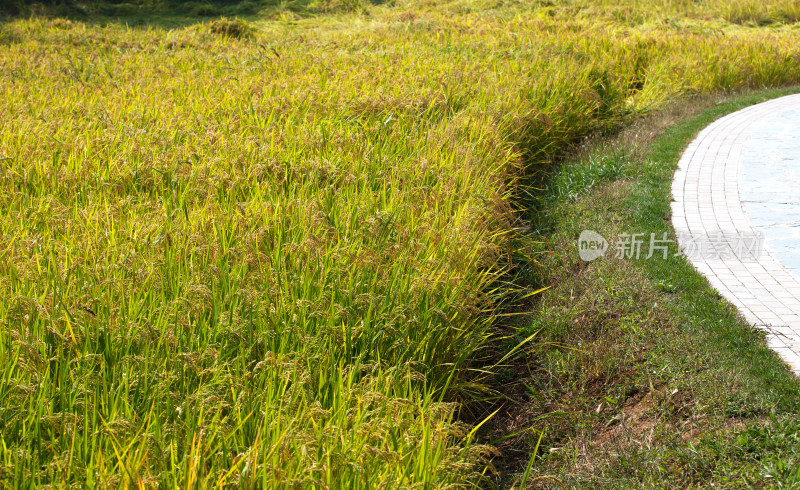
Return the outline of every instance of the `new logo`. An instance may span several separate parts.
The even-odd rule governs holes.
[[[582,260],[587,262],[592,261],[604,255],[608,249],[609,245],[605,238],[597,232],[590,230],[585,230],[581,232],[578,242],[579,255]]]

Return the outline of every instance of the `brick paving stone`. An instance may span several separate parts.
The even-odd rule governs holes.
[[[793,372],[800,375],[800,94],[768,101],[725,116],[706,127],[684,151],[672,184],[672,221],[681,249],[699,272],[705,275],[721,295],[738,308],[747,320],[767,332],[767,344],[781,356]],[[689,238],[704,243],[713,239],[717,253],[699,252],[690,245]]]

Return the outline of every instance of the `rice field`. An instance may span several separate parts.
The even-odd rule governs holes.
[[[248,20],[200,20],[175,26],[34,16],[0,23],[0,483],[4,488],[53,487],[443,488],[480,486],[498,453],[480,441],[459,410],[481,387],[476,363],[497,322],[496,312],[510,288],[505,279],[515,233],[515,208],[524,177],[586,134],[614,129],[678,96],[800,82],[800,26],[795,2],[657,2],[580,0],[552,2],[402,0],[392,4],[326,3],[311,11],[271,8]]]

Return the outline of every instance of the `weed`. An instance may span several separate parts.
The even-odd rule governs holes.
[[[239,19],[230,19],[223,18],[212,21],[209,25],[209,29],[212,33],[236,39],[240,39],[250,37],[252,36],[252,29],[246,22]]]

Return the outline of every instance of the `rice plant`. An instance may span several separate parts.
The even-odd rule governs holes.
[[[589,133],[612,129],[675,96],[799,81],[797,31],[744,29],[721,21],[725,32],[663,25],[635,28],[621,21],[543,5],[533,8],[476,1],[435,4],[415,0],[342,14],[302,18],[287,15],[263,21],[216,21],[172,29],[35,17],[0,24],[0,425],[0,479],[7,488],[46,485],[295,488],[439,488],[476,485],[491,468],[492,448],[477,444],[476,431],[459,419],[459,406],[469,394],[470,368],[493,329],[501,264],[513,227],[513,203],[519,177]],[[686,22],[705,22],[700,14],[686,14]]]

